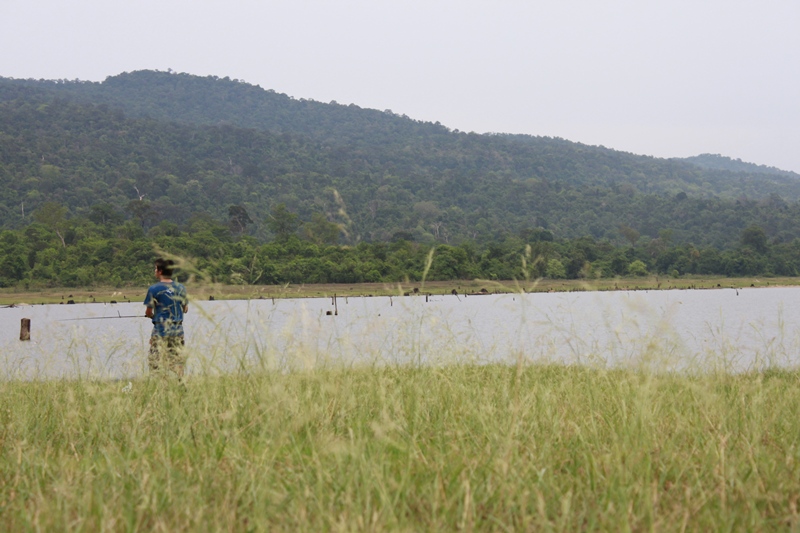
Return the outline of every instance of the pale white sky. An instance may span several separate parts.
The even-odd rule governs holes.
[[[648,155],[676,157],[713,153],[800,172],[800,0],[407,0],[403,1],[363,0],[0,0],[0,77],[99,80],[128,70],[155,69],[236,78],[293,96],[387,110],[467,131],[523,133],[552,136]]]

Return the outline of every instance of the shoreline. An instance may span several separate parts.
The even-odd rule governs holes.
[[[800,277],[744,278],[704,277],[691,277],[673,278],[658,276],[636,278],[614,278],[590,280],[559,280],[545,279],[521,281],[462,280],[394,283],[267,285],[230,285],[185,283],[191,300],[226,300],[340,297],[359,296],[402,296],[415,294],[444,295],[456,293],[460,295],[475,295],[522,292],[529,293],[628,290],[687,290],[766,288],[800,286]],[[102,303],[143,302],[147,286],[118,288],[108,287],[84,288],[48,288],[28,290],[0,289],[0,306],[6,307],[11,306],[78,303]]]

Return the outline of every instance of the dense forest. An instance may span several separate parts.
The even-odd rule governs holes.
[[[183,230],[166,221],[145,232],[138,222],[104,219],[99,212],[93,219],[64,219],[64,208],[50,203],[33,216],[37,220],[23,229],[0,231],[0,287],[86,287],[144,285],[152,280],[152,259],[163,252],[179,258],[185,275],[192,275],[195,281],[209,283],[246,284],[397,282],[428,280],[482,279],[491,280],[580,279],[657,274],[673,277],[689,275],[766,276],[795,276],[800,259],[800,241],[771,245],[762,229],[754,225],[741,232],[738,245],[728,250],[674,243],[669,230],[644,244],[614,246],[610,242],[589,237],[557,241],[548,230],[526,231],[483,246],[472,243],[428,245],[401,239],[390,242],[362,242],[354,246],[331,244],[338,232],[336,225],[319,219],[304,222],[280,204],[269,224],[277,237],[266,243],[244,234],[240,211],[232,208],[227,225],[207,215],[194,215]],[[634,243],[636,234],[632,228],[622,228]]]
[[[394,281],[421,276],[429,249],[436,249],[430,274],[436,279],[475,277],[506,279],[527,276],[574,277],[661,272],[671,274],[795,274],[797,240],[800,236],[800,175],[708,154],[682,160],[655,159],[548,137],[466,133],[384,111],[297,99],[236,80],[143,70],[97,82],[0,79],[0,216],[3,257],[0,284],[141,283],[138,262],[148,263],[155,247],[194,257],[216,281],[248,283]]]

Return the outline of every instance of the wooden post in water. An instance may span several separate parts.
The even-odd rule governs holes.
[[[337,316],[338,316],[338,307],[336,295],[334,293],[334,298],[333,296],[335,310],[334,315]]]
[[[27,318],[21,318],[20,341],[29,341],[30,339],[31,319]]]

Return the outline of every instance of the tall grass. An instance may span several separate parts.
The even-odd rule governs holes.
[[[356,531],[485,530],[489,531],[662,530],[797,530],[800,489],[800,373],[789,370],[744,374],[706,373],[697,375],[550,365],[449,365],[437,366],[402,365],[195,377],[184,387],[175,381],[151,378],[135,381],[130,392],[121,391],[126,383],[88,380],[23,382],[0,382],[0,530],[166,531],[185,530],[240,531]]]

